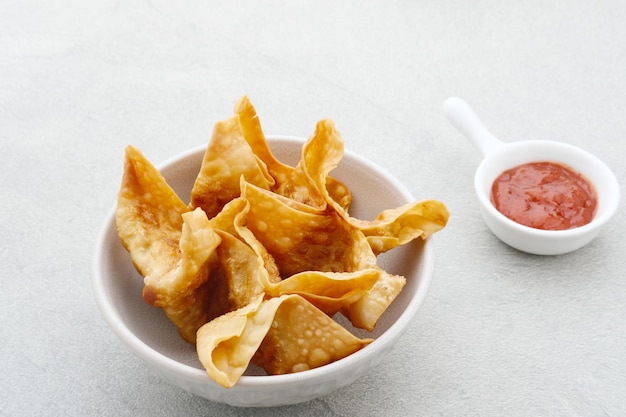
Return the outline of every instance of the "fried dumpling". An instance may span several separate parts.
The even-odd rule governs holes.
[[[192,344],[195,340],[197,329],[210,318],[207,281],[212,268],[211,263],[215,261],[214,252],[220,239],[214,232],[202,209],[191,212],[166,182],[158,171],[136,148],[130,146],[126,148],[125,167],[116,210],[116,220],[119,238],[130,254],[136,268],[144,278],[143,299],[150,305],[163,308],[166,315],[177,327],[182,338]]]
[[[217,249],[217,253],[221,269],[227,285],[228,289],[227,295],[229,304],[229,310],[238,309],[250,303],[252,299],[264,294],[264,284],[270,280],[267,271],[264,266],[263,259],[259,256],[246,244],[229,233],[219,230],[216,231],[221,238],[221,242]]]
[[[243,374],[251,361],[264,369],[269,374],[278,374],[301,371],[322,366],[342,358],[360,349],[372,341],[369,339],[359,339],[299,295],[285,295],[264,300],[260,297],[241,309],[223,315],[199,328],[196,346],[200,360],[210,377],[223,386],[229,388],[233,386]]]
[[[372,285],[356,302],[342,306],[341,310],[354,325],[369,330],[373,329],[378,319],[403,288],[406,282],[404,277],[390,274],[377,267],[377,259],[365,236],[360,230],[349,223],[333,209],[321,214],[298,210],[288,203],[286,198],[261,189],[250,184],[242,183],[242,195],[250,202],[250,212],[248,216],[248,227],[273,257],[283,278],[307,271],[336,272],[353,272],[365,269],[378,269],[377,285]]]
[[[289,295],[276,298],[280,303],[276,311],[273,322],[253,358],[253,363],[263,368],[269,374],[281,374],[299,372],[319,367],[339,360],[359,350],[374,340],[369,338],[363,339],[357,337],[303,298],[297,295]]]
[[[376,255],[400,245],[405,244],[418,237],[424,239],[445,227],[449,216],[448,210],[444,204],[436,200],[427,200],[409,203],[397,208],[382,211],[373,221],[353,218],[344,207],[336,202],[334,197],[328,192],[327,181],[329,174],[339,163],[343,155],[343,148],[339,145],[342,141],[332,122],[324,120],[317,123],[315,134],[303,147],[303,166],[307,176],[324,198],[325,202],[330,206],[349,223],[363,232]]]
[[[220,242],[220,238],[210,225],[204,212],[200,208],[182,215],[183,219],[182,231],[179,246],[180,255],[173,259],[172,268],[160,275],[146,275],[144,279],[143,299],[150,305],[162,308],[167,316],[177,327],[182,338],[190,343],[195,343],[196,331],[216,314],[211,305],[211,283],[209,278],[216,265],[216,249]]]
[[[312,270],[301,272],[283,279],[280,275],[274,258],[246,225],[250,202],[242,196],[227,204],[221,212],[210,221],[222,239],[216,250],[228,290],[222,294],[230,300],[231,309],[239,308],[263,291],[269,297],[276,297],[287,294],[299,294],[330,315],[346,308],[372,288],[383,272],[379,269],[363,269],[352,272],[324,272]]]
[[[244,138],[239,116],[235,115],[229,119],[216,123],[212,136],[205,153],[200,170],[192,188],[190,204],[192,208],[201,207],[210,219],[216,215],[223,207],[228,202],[239,196],[240,188],[239,184],[241,175],[248,181],[260,187],[267,189],[275,182],[269,174],[265,163],[256,156]]]
[[[384,210],[372,221],[358,219],[351,217],[350,222],[364,233],[373,251],[377,255],[407,243],[417,238],[425,239],[442,229],[447,224],[449,213],[445,205],[439,201],[431,199],[408,203],[397,208]]]
[[[333,210],[320,214],[295,209],[287,199],[245,182],[242,187],[242,195],[250,202],[250,211],[248,215],[248,227],[268,251],[275,259],[282,277],[287,277],[300,272],[314,270],[328,272],[349,272],[374,267],[377,261],[362,232],[348,224]]]
[[[122,244],[129,252],[136,269],[143,275],[161,275],[172,268],[180,255],[179,244],[183,223],[182,214],[190,210],[167,183],[160,173],[143,155],[138,149],[130,145],[125,149],[124,169],[121,185],[118,193],[116,213],[116,223],[118,235]]]
[[[247,215],[249,211],[249,203],[247,199],[239,197],[226,204],[220,213],[211,219],[211,223],[215,228],[223,231],[229,233],[246,244],[256,255],[262,259],[264,267],[268,274],[268,280],[271,282],[276,282],[281,280],[275,260],[247,227]],[[245,181],[242,176],[241,181]]]
[[[239,114],[244,136],[255,154],[264,162],[275,182],[271,187],[271,191],[298,202],[306,204],[312,207],[324,209],[326,204],[323,197],[311,182],[304,170],[304,164],[302,160],[294,167],[284,164],[275,157],[269,147],[262,129],[259,118],[254,107],[246,95],[236,104],[235,113]],[[330,197],[340,206],[346,208],[351,204],[352,198],[350,191],[343,183],[332,177],[327,177],[326,182],[326,189]],[[343,142],[339,141],[335,143],[343,150]]]
[[[239,117],[243,135],[245,139],[255,155],[264,162],[270,174],[275,180],[275,186],[285,182],[293,169],[292,167],[278,160],[273,154],[266,139],[258,116],[254,107],[247,96],[243,96],[236,105],[234,111]]]

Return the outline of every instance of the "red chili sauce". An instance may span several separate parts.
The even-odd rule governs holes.
[[[497,210],[515,222],[538,229],[551,230],[563,230],[578,227],[589,223],[593,218],[597,204],[597,194],[592,184],[580,174],[561,164],[549,162],[534,162],[520,165],[504,172],[493,182],[491,193],[491,200]]]

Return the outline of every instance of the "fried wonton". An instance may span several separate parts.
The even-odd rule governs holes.
[[[425,239],[439,231],[446,225],[449,215],[446,207],[438,200],[424,200],[418,202],[408,203],[398,208],[384,210],[372,221],[363,220],[350,217],[349,221],[363,232],[375,254],[379,254],[405,244],[417,238]]]
[[[242,307],[253,298],[263,292],[271,298],[287,294],[299,294],[330,315],[349,307],[371,289],[383,272],[378,269],[364,269],[348,273],[338,273],[309,270],[281,279],[274,259],[252,232],[243,224],[250,205],[247,199],[241,197],[230,202],[211,222],[222,239],[216,251],[228,291],[223,293],[224,298],[228,298],[228,304],[231,310]]]
[[[117,231],[122,244],[129,252],[135,266],[142,275],[160,275],[171,269],[179,256],[179,242],[182,231],[182,214],[189,211],[187,207],[165,180],[160,173],[143,155],[138,149],[130,145],[125,149],[124,169],[121,186],[118,195],[116,214]]]
[[[221,238],[221,242],[217,249],[217,253],[221,268],[226,279],[228,288],[228,299],[231,310],[240,308],[246,306],[252,299],[264,294],[264,284],[269,281],[269,277],[263,263],[263,259],[244,243],[230,234],[220,230],[216,231]]]
[[[377,266],[377,259],[364,234],[332,209],[321,214],[298,210],[286,202],[288,199],[244,182],[242,186],[242,195],[250,202],[250,212],[248,216],[248,227],[274,258],[282,276],[286,277],[306,271],[339,272],[353,272],[365,269],[379,269],[378,284],[371,287],[357,300],[342,306],[341,310],[355,326],[373,330],[378,319],[403,288],[406,282],[405,278],[387,273]]]
[[[177,327],[183,339],[193,343],[198,328],[210,318],[205,307],[208,289],[205,284],[211,269],[212,256],[220,238],[207,227],[208,220],[202,211],[189,212],[187,207],[169,186],[155,167],[134,147],[130,146],[126,150],[125,166],[116,213],[118,236],[130,254],[136,268],[144,277],[143,297],[147,304],[163,308],[167,316]]]
[[[245,210],[237,205],[247,207],[247,202],[232,202],[230,210],[225,210],[210,221],[202,209],[198,208],[191,212],[165,181],[159,172],[138,150],[129,145],[126,152],[125,169],[116,214],[119,237],[129,252],[137,269],[144,277],[143,299],[150,305],[162,308],[167,316],[177,327],[184,340],[194,344],[198,328],[213,318],[243,305],[262,290],[262,286],[251,278],[239,283],[240,263],[246,264],[249,259],[243,259],[239,252],[232,250],[232,238],[225,230],[220,232],[219,228],[236,232],[235,222],[243,222],[238,216]],[[227,240],[222,245],[222,236]]]
[[[264,368],[269,375],[299,372],[319,367],[334,362],[355,352],[373,341],[371,338],[362,339],[355,336],[343,327],[303,298],[297,295],[289,295],[277,298],[280,302],[275,314],[273,322],[253,358],[253,363]]]
[[[323,213],[312,213],[294,208],[285,198],[248,183],[242,183],[242,196],[250,202],[250,211],[248,215],[248,227],[274,258],[283,277],[287,277],[303,271],[348,272],[374,267],[377,262],[364,235],[346,222],[334,210]]]
[[[376,254],[387,251],[397,246],[405,244],[418,237],[425,239],[432,234],[440,230],[446,225],[449,215],[446,207],[438,200],[426,200],[407,204],[397,208],[385,210],[378,215],[375,220],[371,221],[351,217],[343,206],[337,203],[328,190],[327,181],[329,174],[339,163],[343,155],[342,141],[332,122],[323,120],[317,123],[315,134],[303,147],[303,167],[307,176],[324,198],[325,202],[334,208],[336,212],[352,225],[362,231]]]
[[[148,303],[156,307],[161,307],[167,316],[177,327],[183,339],[191,343],[195,343],[196,333],[199,327],[215,316],[214,311],[211,307],[210,286],[209,277],[215,268],[216,260],[215,251],[220,242],[220,238],[210,226],[205,213],[200,208],[182,215],[184,221],[179,245],[181,254],[173,268],[162,275],[146,276],[144,280],[143,298]]]
[[[214,297],[213,304],[220,304],[224,306],[223,311],[230,311],[243,307],[256,297],[263,294],[267,297],[277,297],[287,294],[299,294],[330,316],[339,311],[350,311],[355,303],[366,295],[378,281],[384,279],[385,272],[379,269],[362,269],[352,272],[336,273],[338,272],[305,271],[282,279],[277,275],[276,265],[271,255],[267,253],[254,234],[241,223],[247,211],[248,203],[245,198],[238,198],[230,203],[211,221],[221,239],[216,251],[220,266],[222,284],[216,284],[224,287],[220,297]],[[231,218],[232,225],[226,222],[224,218]]]
[[[268,280],[271,282],[276,282],[281,280],[276,262],[266,249],[246,226],[249,209],[249,202],[244,198],[239,197],[233,200],[226,205],[218,215],[211,219],[211,223],[215,228],[231,234],[246,244],[256,255],[262,259],[264,268],[268,273]],[[242,176],[241,181],[244,181]]]
[[[215,251],[217,261],[208,285],[212,292],[207,296],[210,320],[220,315],[243,307],[259,296],[263,295],[268,286],[280,280],[277,267],[273,259],[251,232],[246,228],[245,224],[249,206],[247,200],[239,197],[227,203],[221,211],[209,221],[210,226],[221,239]]]
[[[372,341],[369,339],[359,339],[299,295],[284,295],[264,300],[259,297],[240,309],[226,314],[206,324],[199,329],[196,345],[200,361],[213,379],[224,387],[232,387],[244,373],[251,361],[266,370],[267,374],[278,374],[301,371],[318,367],[342,358],[360,349]]]
[[[219,122],[215,125],[212,137],[205,152],[200,171],[195,181],[191,194],[191,207],[201,207],[210,219],[216,215],[226,203],[239,196],[239,183],[241,175],[248,181],[263,188],[267,189],[275,182],[269,174],[266,165],[254,154],[244,138],[239,116],[236,115],[229,119]]]
[[[255,109],[248,97],[244,96],[237,104],[234,112],[239,115],[244,137],[256,155],[264,162],[275,181],[272,187],[271,191],[299,202],[315,207],[325,207],[324,198],[310,181],[304,170],[302,160],[295,168],[278,161],[271,151],[264,135],[260,121]],[[343,183],[332,177],[327,177],[326,182],[326,189],[329,195],[339,206],[346,208],[351,204],[352,198],[350,191]],[[343,141],[337,144],[343,149]]]

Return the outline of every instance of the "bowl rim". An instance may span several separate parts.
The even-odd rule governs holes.
[[[592,232],[610,220],[618,209],[620,198],[620,189],[616,176],[604,162],[591,153],[579,147],[563,142],[547,140],[525,140],[505,143],[489,154],[482,160],[475,173],[474,180],[474,187],[480,204],[488,215],[502,224],[515,231],[536,238],[548,240],[572,238]],[[606,202],[603,212],[595,215],[589,223],[578,227],[564,230],[546,230],[535,228],[518,223],[499,212],[491,202],[490,197],[484,192],[485,188],[491,189],[491,184],[486,184],[487,176],[483,175],[486,168],[493,161],[505,154],[509,154],[521,148],[525,148],[531,146],[538,146],[549,147],[553,150],[560,149],[569,151],[585,159],[594,165],[596,169],[600,172],[606,186],[611,191],[603,194],[601,198]],[[546,161],[546,158],[538,157],[530,157],[526,162],[533,162]],[[597,190],[599,186],[585,175],[587,179]],[[555,161],[567,165],[567,161]],[[520,164],[512,164],[511,168]]]
[[[106,246],[112,232],[115,228],[115,219],[116,203],[108,210],[104,223],[98,232],[92,255],[92,291],[98,307],[109,327],[131,352],[154,367],[163,368],[189,381],[194,381],[213,386],[217,389],[226,390],[231,392],[270,388],[315,379],[350,367],[363,359],[376,357],[387,345],[400,337],[423,303],[432,282],[434,267],[433,235],[421,243],[421,266],[423,273],[420,277],[420,283],[413,296],[409,300],[406,307],[386,330],[365,347],[339,360],[323,366],[301,372],[278,375],[242,375],[236,384],[231,388],[226,389],[210,378],[204,370],[177,361],[159,352],[146,344],[127,327],[118,311],[107,296],[108,291],[103,272]],[[398,180],[381,167],[365,157],[344,148],[344,154],[377,173],[395,186],[407,203],[414,200],[412,193]],[[169,168],[179,161],[206,150],[206,144],[193,147],[168,158],[155,166],[160,172]],[[304,144],[307,138],[289,135],[265,135],[270,147],[282,143],[289,145]]]

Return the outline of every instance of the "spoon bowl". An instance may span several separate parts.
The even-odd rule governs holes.
[[[587,151],[566,143],[544,140],[531,140],[512,142],[503,142],[493,136],[485,127],[468,104],[458,97],[450,97],[443,103],[444,114],[455,127],[474,144],[483,158],[475,173],[474,184],[483,219],[491,231],[506,244],[524,252],[540,255],[555,255],[567,253],[579,249],[594,239],[616,211],[619,203],[620,194],[619,185],[615,176],[602,161]],[[525,163],[546,161],[562,164],[581,174],[594,186],[597,193],[597,209],[591,222],[582,226],[565,230],[543,230],[523,225],[512,220],[505,216],[496,209],[491,200],[491,190],[493,183],[502,172]]]

